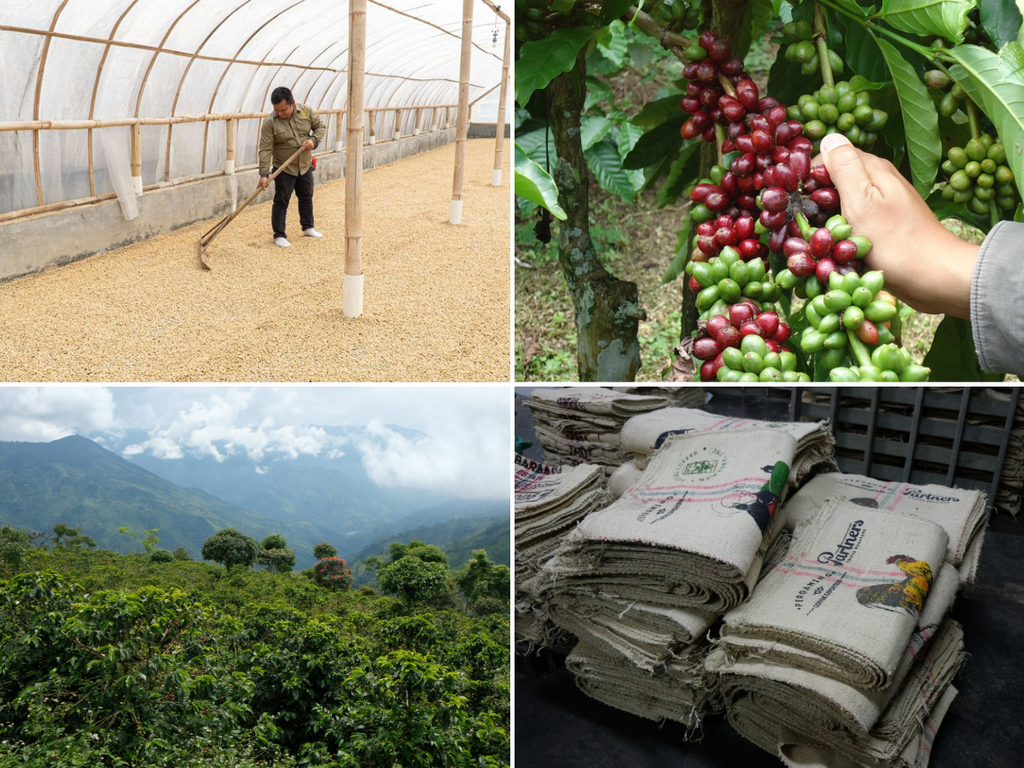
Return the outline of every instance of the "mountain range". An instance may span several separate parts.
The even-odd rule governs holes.
[[[197,560],[205,538],[228,526],[260,539],[271,533],[281,533],[295,552],[299,569],[313,564],[312,544],[329,540],[346,559],[380,537],[453,518],[504,517],[508,521],[509,499],[494,501],[447,499],[437,493],[379,488],[366,474],[357,455],[330,459],[304,456],[263,465],[236,454],[219,463],[210,458],[157,459],[144,453],[125,458],[84,437],[73,436],[47,443],[0,443],[0,524],[46,531],[58,522],[81,529],[102,547],[125,552],[140,549],[135,541],[118,532],[119,525],[141,530],[157,528],[161,548],[185,547]]]

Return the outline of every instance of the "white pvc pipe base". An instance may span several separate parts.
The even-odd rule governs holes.
[[[462,200],[452,200],[450,206],[450,223],[454,225],[460,224],[462,212]]]
[[[225,160],[224,171],[226,175],[230,175],[234,174],[235,170],[235,160]]]
[[[492,180],[491,185],[495,187],[501,186],[502,174],[502,168],[492,170]]]
[[[133,187],[133,191],[137,196],[141,196],[143,193],[143,182],[142,177],[132,177]]]
[[[397,141],[401,139],[401,133],[396,131],[394,135],[394,140],[396,140]]]
[[[343,312],[346,317],[355,318],[361,316],[363,304],[363,287],[364,275],[351,275],[345,274],[343,280]]]
[[[422,129],[416,128],[414,131],[413,135],[416,136],[420,135]]]
[[[369,138],[369,142],[367,142],[371,145],[375,145],[375,135],[371,135]]]
[[[335,152],[341,153],[344,149],[344,145],[341,141],[335,143]]]

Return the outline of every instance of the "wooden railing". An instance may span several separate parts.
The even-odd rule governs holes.
[[[244,166],[236,166],[236,138],[240,121],[266,119],[268,113],[223,113],[196,116],[150,117],[133,117],[84,120],[0,122],[0,132],[31,131],[37,135],[39,131],[92,130],[115,127],[130,127],[130,151],[132,180],[136,194],[213,177],[233,174],[237,169],[255,167],[256,163]],[[170,145],[165,156],[164,181],[143,186],[142,169],[142,126],[168,126],[190,123],[224,123],[225,149],[223,168],[206,172],[206,144],[204,140],[201,173],[184,177],[170,178]],[[388,112],[395,112],[394,128],[389,136],[381,138],[380,143],[401,139],[405,135],[417,135],[445,129],[453,125],[453,115],[457,110],[457,105],[446,104],[403,107],[379,107],[366,109],[368,136],[364,137],[364,143],[377,144],[377,129]],[[115,198],[116,193],[104,193],[76,199],[44,204],[41,174],[36,173],[36,193],[40,206],[0,214],[0,222],[46,212],[50,212]],[[336,116],[334,147],[328,141],[322,142],[318,155],[343,150],[343,120],[346,109],[320,109],[315,112],[326,119]],[[402,117],[410,113],[414,114],[412,133],[402,134]],[[90,190],[94,190],[95,169],[91,151],[88,160]]]

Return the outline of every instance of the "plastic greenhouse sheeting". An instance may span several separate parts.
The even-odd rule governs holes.
[[[344,109],[346,100],[349,11],[348,0],[1,0],[0,5],[0,122],[92,120],[270,112],[269,93],[278,85],[290,86],[297,100],[319,110]],[[462,10],[459,0],[367,0],[365,105],[367,109],[458,104]],[[101,140],[100,133],[128,137],[131,128],[38,131],[42,205],[114,192],[130,155],[130,141]],[[227,142],[224,121],[141,126],[142,176],[145,185],[222,169]],[[470,98],[475,120],[495,121],[506,24],[484,0],[474,0]],[[39,206],[36,183],[34,138],[32,130],[0,131],[0,214]],[[239,165],[255,164],[259,119],[238,120],[236,150]],[[328,137],[319,151],[331,151],[344,137],[338,130],[339,115],[327,115]],[[395,130],[395,112],[385,112],[377,119],[377,135],[390,138]],[[412,135],[416,116],[410,108],[402,110],[402,135]],[[125,157],[111,160],[119,146]]]

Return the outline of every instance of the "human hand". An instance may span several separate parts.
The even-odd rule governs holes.
[[[944,227],[914,188],[889,161],[855,148],[844,135],[836,133],[822,138],[820,160],[824,163],[841,197],[843,214],[857,233],[871,240],[873,248],[865,259],[868,269],[884,271],[886,289],[919,311],[927,313],[943,313],[963,318],[970,317],[970,287],[979,247],[965,242]]]
[[[312,139],[308,139],[303,142],[301,147],[303,150],[310,151],[315,148],[315,144]]]
[[[258,183],[258,190],[265,190],[269,185],[270,180],[268,176],[260,176]]]

